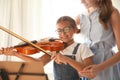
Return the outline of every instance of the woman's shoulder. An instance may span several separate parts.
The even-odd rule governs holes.
[[[113,10],[113,12],[119,12],[119,10],[118,9],[114,7]]]
[[[119,16],[120,14],[118,10],[119,9],[114,8],[112,14],[111,13],[111,18],[113,18]]]
[[[116,21],[120,20],[120,14],[118,10],[119,9],[114,8],[110,18],[110,22],[113,23]]]

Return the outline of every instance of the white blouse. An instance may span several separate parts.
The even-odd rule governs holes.
[[[77,51],[75,55],[76,59],[76,61],[81,62],[81,64],[83,60],[94,55],[90,49],[85,45],[84,44],[80,44]],[[72,55],[74,48],[74,46],[75,48],[78,43],[75,42],[69,46],[63,50],[62,49],[61,54],[66,55]]]

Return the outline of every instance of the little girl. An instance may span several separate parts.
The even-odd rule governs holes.
[[[60,39],[67,44],[67,47],[63,50],[62,50],[58,53],[53,55],[52,58],[55,62],[54,63],[54,72],[55,80],[80,80],[79,76],[80,78],[81,76],[78,75],[77,71],[79,71],[79,72],[85,67],[89,65],[93,64],[92,61],[93,54],[89,48],[82,44],[78,43],[74,41],[73,37],[76,32],[78,32],[77,30],[75,20],[68,16],[63,16],[59,18],[56,24],[57,30],[56,30],[58,34]],[[87,79],[83,79],[84,80],[85,80]],[[82,80],[82,79],[81,77],[81,80]]]
[[[76,23],[75,23],[74,19],[70,18],[72,17],[67,16],[63,16],[59,18],[56,24],[56,28],[57,28],[56,32],[57,32],[59,36],[59,40],[60,39],[65,43],[67,47],[65,49],[58,52],[56,53],[58,54],[53,54],[51,58],[49,55],[45,54],[41,57],[38,58],[38,59],[30,57],[31,56],[24,55],[12,49],[14,48],[10,47],[12,48],[3,48],[3,51],[2,52],[6,55],[12,55],[22,59],[26,61],[32,62],[33,61],[41,61],[45,64],[44,65],[50,61],[51,59],[52,58],[54,61],[54,79],[57,80],[85,80],[88,78],[83,78],[80,76],[79,76],[78,72],[79,72],[85,67],[89,65],[93,64],[92,61],[93,54],[89,48],[82,44],[75,42],[73,38],[74,35],[77,31]]]

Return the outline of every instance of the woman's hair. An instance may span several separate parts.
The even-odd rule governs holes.
[[[97,3],[100,10],[99,21],[100,19],[101,24],[103,24],[105,29],[107,29],[107,23],[110,18],[113,11],[112,1],[110,0],[98,0]]]
[[[56,24],[57,24],[64,21],[69,22],[71,27],[73,28],[77,28],[76,25],[77,27],[75,20],[72,18],[68,16],[63,16],[58,19]],[[80,29],[79,28],[76,32],[76,33],[80,33]]]

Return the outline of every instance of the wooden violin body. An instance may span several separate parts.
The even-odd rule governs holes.
[[[42,38],[42,40],[36,43],[35,44],[41,48],[47,51],[59,51],[64,49],[65,48],[65,44],[60,40],[52,40],[54,41],[47,40],[43,40]],[[18,52],[29,55],[32,54],[34,54],[39,52],[41,51],[36,48],[28,44],[29,45],[22,46],[18,46],[16,47],[15,45],[15,48]]]

